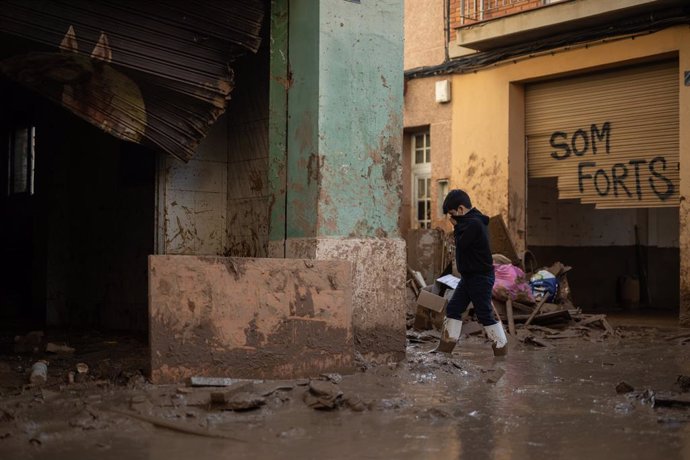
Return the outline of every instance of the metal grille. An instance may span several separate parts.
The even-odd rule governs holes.
[[[528,178],[558,177],[559,199],[578,199],[583,203],[595,204],[597,208],[675,207],[679,205],[679,78],[677,62],[665,62],[581,77],[530,85],[526,89],[526,130],[528,146]]]
[[[550,3],[548,0],[544,0],[540,1],[535,4],[535,0],[460,0],[460,12],[461,24],[472,23],[505,15],[514,11],[514,7],[524,6],[527,7],[535,7]]]

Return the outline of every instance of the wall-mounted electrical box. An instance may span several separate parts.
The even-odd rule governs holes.
[[[436,102],[439,103],[446,103],[451,101],[451,84],[450,80],[442,80],[436,82],[435,86]]]

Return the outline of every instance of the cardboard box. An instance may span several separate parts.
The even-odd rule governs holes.
[[[436,312],[440,312],[444,309],[447,304],[448,300],[440,296],[428,291],[423,289],[420,292],[417,302],[418,305],[426,308]]]

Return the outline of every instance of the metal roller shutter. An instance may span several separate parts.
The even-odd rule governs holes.
[[[0,61],[0,72],[64,106],[75,114],[118,138],[151,146],[186,161],[192,157],[198,144],[225,109],[233,87],[232,62],[247,51],[257,52],[261,41],[260,33],[266,1],[258,0],[203,1],[199,0],[103,0],[95,1],[73,0],[3,0],[0,10],[0,39],[11,39],[23,44],[27,51]]]
[[[675,207],[679,205],[679,137],[678,68],[676,61],[651,64],[619,70],[528,85],[526,89],[526,130],[528,146],[528,178],[558,177],[559,199],[578,199],[583,203],[595,204],[597,208]]]

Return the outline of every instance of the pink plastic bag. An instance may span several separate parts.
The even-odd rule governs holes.
[[[534,303],[534,299],[528,282],[523,271],[519,268],[510,264],[494,264],[495,281],[492,292],[492,296],[498,300],[505,301],[509,299],[520,302],[530,303]]]

